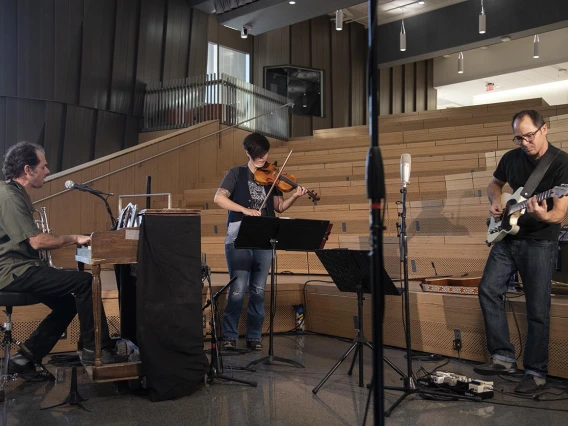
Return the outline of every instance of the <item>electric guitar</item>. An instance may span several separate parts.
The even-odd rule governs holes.
[[[520,228],[517,223],[519,219],[525,212],[527,205],[527,200],[520,195],[524,187],[520,187],[513,194],[503,193],[501,202],[504,207],[503,213],[500,222],[491,217],[488,227],[486,244],[490,245],[492,243],[500,241],[508,234],[514,235],[518,233]],[[538,202],[550,198],[560,198],[568,194],[568,184],[562,184],[542,193],[536,195]]]

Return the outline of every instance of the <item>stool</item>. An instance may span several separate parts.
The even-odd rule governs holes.
[[[11,317],[14,306],[27,306],[42,303],[34,296],[27,293],[22,293],[6,292],[0,291],[0,306],[5,306],[5,312],[7,316],[6,322],[2,325],[0,325],[0,329],[4,334],[2,341],[4,345],[4,353],[3,366],[0,378],[0,402],[4,401],[4,386],[10,380],[15,380],[18,374],[8,375],[8,367],[10,359],[10,353],[11,345],[14,344],[19,348],[22,355],[34,362],[35,365],[39,366],[49,379],[54,380],[53,376],[40,361],[35,360],[30,351],[26,348],[24,344],[13,338],[12,333],[12,324]]]

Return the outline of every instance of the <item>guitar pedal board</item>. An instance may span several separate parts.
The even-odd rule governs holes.
[[[493,385],[492,381],[475,380],[455,373],[441,371],[437,371],[417,381],[419,385],[440,390],[449,390],[459,395],[462,395],[474,397],[479,397],[482,399],[488,399],[494,397]]]

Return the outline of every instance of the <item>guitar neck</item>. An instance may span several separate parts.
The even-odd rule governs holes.
[[[513,205],[509,208],[509,213],[512,214],[518,211],[522,210],[526,208],[528,200],[526,200],[521,202]],[[536,195],[537,199],[539,203],[544,200],[552,197],[551,196],[552,189],[546,191]]]

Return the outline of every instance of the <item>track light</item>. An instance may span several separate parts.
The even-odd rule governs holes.
[[[481,0],[481,11],[479,17],[479,33],[481,34],[485,34],[486,32],[486,16],[484,8],[483,0]]]
[[[540,56],[540,48],[539,50],[540,43],[539,36],[537,33],[534,37],[533,46],[533,58],[538,59]]]
[[[336,10],[335,15],[335,27],[337,31],[341,31],[343,28],[343,18],[344,14],[342,9],[338,9],[340,10]]]
[[[400,40],[399,45],[400,43],[400,51],[406,51],[407,46],[406,45],[406,33],[404,24],[404,20],[402,20],[400,36]]]
[[[245,39],[248,38],[249,28],[245,26],[243,26],[241,30],[241,38]]]
[[[463,52],[460,52],[458,56],[458,72],[459,74],[463,74],[464,72],[464,57]]]

